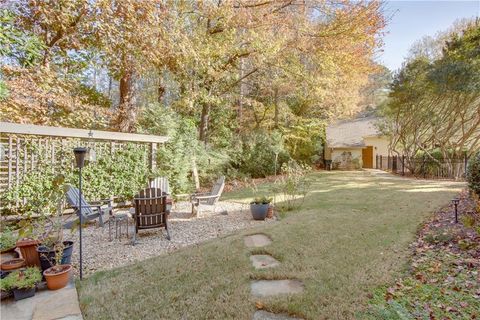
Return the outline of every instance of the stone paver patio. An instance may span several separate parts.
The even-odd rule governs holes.
[[[16,301],[12,298],[2,301],[1,306],[1,319],[30,320],[82,320],[83,318],[79,307],[77,291],[72,280],[67,287],[53,291],[42,287],[36,293],[34,297]]]

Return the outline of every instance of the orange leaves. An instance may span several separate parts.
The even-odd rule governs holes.
[[[85,128],[90,127],[93,121],[102,126],[102,119],[107,115],[108,109],[82,102],[85,96],[78,97],[78,88],[79,84],[75,81],[58,77],[58,75],[49,69],[41,68],[34,70],[16,68],[5,66],[1,69],[4,76],[4,80],[9,92],[5,100],[0,101],[0,114],[1,118],[12,122],[51,125],[75,126]],[[94,118],[94,111],[97,115],[97,119]]]

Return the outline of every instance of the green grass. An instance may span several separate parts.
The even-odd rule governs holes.
[[[258,302],[271,312],[284,312],[310,319],[350,319],[365,308],[369,294],[377,287],[391,281],[406,265],[407,249],[423,219],[441,205],[446,204],[464,185],[459,183],[408,180],[384,174],[376,175],[369,172],[319,172],[311,174],[312,189],[300,211],[288,213],[285,218],[276,224],[240,232],[204,243],[118,269],[94,274],[79,284],[80,303],[85,319],[251,319]],[[299,279],[305,283],[304,294],[257,299],[250,295],[249,283],[253,279],[281,279],[286,278]],[[254,271],[248,257],[253,252],[268,253],[281,261],[281,266],[275,269]],[[243,235],[257,233],[265,233],[273,240],[272,244],[262,249],[248,250],[243,243]],[[226,194],[225,200],[246,201],[254,197],[249,189]],[[268,186],[260,186],[259,193],[268,193]]]

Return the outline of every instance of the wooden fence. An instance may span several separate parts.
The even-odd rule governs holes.
[[[0,122],[0,194],[11,188],[19,185],[26,174],[36,170],[42,162],[50,165],[74,166],[73,148],[79,146],[92,148],[98,157],[103,157],[111,155],[117,150],[123,148],[132,143],[138,148],[138,152],[142,152],[152,170],[156,165],[154,156],[158,145],[166,142],[169,138],[162,136],[156,136],[105,131],[30,125]],[[22,199],[16,199],[18,203]]]

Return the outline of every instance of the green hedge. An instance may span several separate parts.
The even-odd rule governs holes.
[[[149,177],[155,174],[150,170],[145,151],[146,146],[133,144],[126,144],[112,153],[97,157],[98,161],[91,163],[87,163],[83,170],[83,189],[86,199],[102,199],[116,196],[122,199],[131,199],[137,191],[146,186]],[[73,159],[73,153],[70,160],[53,166],[48,162],[39,162],[37,168],[24,176],[20,184],[6,191],[1,197],[2,209],[2,215],[40,213],[54,212],[57,204],[52,201],[54,189],[54,180],[59,174],[63,175],[67,184],[78,186],[78,171],[70,164]],[[21,204],[16,206],[17,199]],[[24,198],[26,203],[22,204]]]
[[[470,159],[468,163],[466,178],[468,182],[469,188],[479,196],[480,196],[480,152],[475,153]]]

